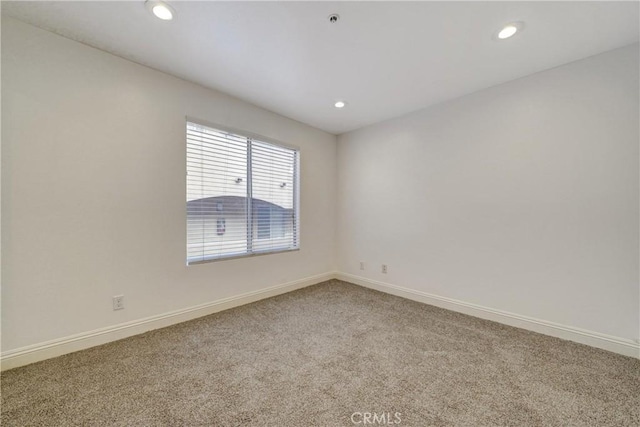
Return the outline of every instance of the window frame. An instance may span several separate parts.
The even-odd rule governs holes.
[[[296,152],[294,165],[293,196],[293,209],[295,217],[293,236],[294,247],[282,249],[253,251],[240,254],[234,254],[218,256],[213,258],[189,261],[188,254],[185,252],[186,265],[189,266],[235,259],[299,251],[301,247],[300,197],[301,177],[300,173],[301,155],[301,151],[299,147],[294,145],[285,143],[259,134],[219,124],[190,116],[186,116],[184,126],[184,155],[185,179],[183,187],[186,195],[187,187],[187,160],[186,156],[187,150],[187,127],[189,123],[202,126],[229,133],[249,139],[287,149],[292,150]],[[185,208],[185,233],[188,221],[188,215]],[[250,158],[247,158],[247,169],[250,169]],[[251,219],[247,223],[247,227],[253,225]],[[185,243],[188,243],[188,236],[185,234]]]

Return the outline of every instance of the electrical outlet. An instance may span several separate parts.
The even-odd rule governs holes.
[[[118,295],[113,297],[113,310],[120,310],[124,309],[124,295]]]
[[[365,263],[361,261],[360,264],[360,270],[365,270]]]
[[[385,264],[383,264],[381,270],[383,274],[387,274],[387,265]]]

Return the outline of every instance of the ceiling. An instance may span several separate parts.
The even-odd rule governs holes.
[[[2,13],[150,67],[229,94],[275,112],[332,133],[338,134],[464,95],[488,87],[638,41],[639,3],[633,2],[207,2],[172,1],[177,16],[172,22],[161,21],[149,13],[143,1],[103,2],[2,2]],[[495,40],[495,34],[505,23],[523,21],[526,29],[509,40]],[[347,106],[340,110],[332,106],[336,100],[346,100]],[[329,23],[328,16],[337,12],[341,19],[335,24]]]

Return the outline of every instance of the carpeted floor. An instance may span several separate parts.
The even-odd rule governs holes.
[[[640,361],[604,351],[436,308],[337,281],[332,281],[259,302],[95,348],[2,373],[2,426],[126,425],[131,426],[349,426],[388,423],[403,426],[487,426],[491,425],[528,426],[636,426],[640,425]]]

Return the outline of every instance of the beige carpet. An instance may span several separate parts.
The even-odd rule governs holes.
[[[367,421],[400,421],[399,426],[476,426],[505,425],[640,426],[640,364],[638,360],[398,298],[337,281],[332,281],[182,324],[2,373],[2,426],[89,426],[116,425],[139,426],[364,426],[365,413],[376,413]]]

